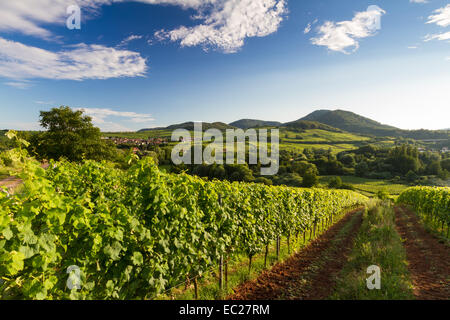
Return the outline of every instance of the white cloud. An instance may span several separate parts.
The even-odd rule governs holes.
[[[46,105],[48,106],[56,104],[52,101],[44,101],[38,100],[33,102],[37,103],[35,104],[42,105]]]
[[[4,82],[4,84],[18,89],[27,89],[33,85],[30,82],[26,81],[12,81],[10,82]]]
[[[102,5],[110,5],[114,3],[125,2],[138,2],[150,4],[163,4],[180,6],[183,8],[198,8],[206,4],[219,2],[219,0],[70,0],[0,0],[0,31],[13,32],[19,32],[28,35],[40,37],[46,39],[51,39],[54,35],[48,30],[44,26],[58,24],[62,27],[65,27],[65,23],[68,16],[66,11],[68,6],[74,4],[79,5],[82,9],[83,19],[89,18],[98,11]]]
[[[444,27],[450,26],[450,4],[445,7],[435,10],[433,15],[429,16],[428,19],[427,24],[431,24],[433,23],[439,26]],[[433,40],[439,40],[441,41],[446,40],[450,40],[450,32],[443,32],[445,33],[433,34],[429,34],[425,36],[424,41],[427,42]]]
[[[133,41],[138,40],[144,38],[140,35],[130,35],[130,36],[121,41],[119,45],[116,47],[125,47],[129,43]]]
[[[99,45],[93,45],[79,44],[68,49],[57,52],[52,52],[39,48],[25,45],[21,43],[4,39],[0,37],[0,76],[12,79],[33,79],[37,78],[52,79],[78,80],[91,79],[105,79],[112,78],[144,76],[147,69],[146,60],[138,53],[126,50],[120,50]]]
[[[287,13],[286,0],[73,0],[70,4],[77,3],[83,10],[83,14],[96,11],[103,5],[109,5],[120,2],[138,2],[155,5],[159,4],[174,5],[198,10],[194,18],[204,22],[193,27],[182,26],[174,30],[169,31],[161,30],[156,33],[157,39],[168,39],[172,41],[180,41],[182,46],[194,46],[201,45],[219,48],[226,52],[235,52],[244,45],[244,40],[248,37],[261,37],[266,36],[277,31],[283,17]],[[48,39],[52,38],[52,33],[44,28],[43,25],[56,24],[64,25],[67,17],[66,10],[68,4],[66,0],[22,0],[18,1],[0,1],[0,31],[15,31]]]
[[[215,1],[209,1],[205,4],[198,7],[198,15],[194,18],[198,20],[204,20],[201,24],[191,27],[182,26],[174,30],[169,31],[163,30],[158,31],[155,35],[159,40],[167,39],[171,41],[179,41],[182,46],[192,46],[203,45],[206,49],[211,47],[220,49],[227,53],[233,53],[240,49],[244,44],[245,39],[249,37],[264,37],[277,31],[287,11],[285,0],[219,0]]]
[[[423,3],[421,4],[425,3],[428,3],[428,0],[410,0],[411,3]]]
[[[358,39],[369,37],[374,35],[378,29],[377,25],[380,21],[382,15],[386,13],[384,10],[375,6],[370,8],[366,11],[356,13],[354,17],[351,21],[334,22],[328,21],[318,28],[318,37],[312,38],[311,42],[316,45],[321,46],[326,46],[329,50],[336,51],[348,54],[347,48],[352,48],[355,52],[359,47],[359,43]]]
[[[312,22],[308,23],[309,24],[305,27],[304,32],[304,34],[308,34],[312,29],[312,26],[318,22],[318,19],[316,19]]]
[[[23,130],[27,131],[29,130],[38,131],[42,131],[43,129],[40,125],[40,123],[36,121],[37,122],[10,122],[12,121],[4,122],[0,121],[0,129],[4,129]]]
[[[76,110],[83,110],[85,114],[91,116],[95,122],[100,124],[105,123],[105,119],[109,117],[115,117],[124,118],[131,122],[138,123],[145,123],[150,122],[154,120],[151,114],[146,114],[133,112],[129,112],[115,111],[110,109],[100,108],[76,108]]]
[[[132,112],[128,112],[116,111],[110,109],[104,108],[75,108],[75,110],[81,110],[87,115],[91,117],[93,124],[99,127],[103,131],[108,131],[112,132],[121,131],[133,131],[131,129],[116,121],[111,121],[112,119],[117,118],[122,121],[129,122],[136,124],[150,123],[150,122],[154,121],[152,115],[148,114]]]
[[[77,4],[84,8],[84,14],[88,14],[99,7],[99,5],[109,2],[108,0],[75,0],[71,1],[63,0],[22,0],[16,1],[2,0],[0,3],[0,31],[6,31],[19,32],[28,35],[49,39],[52,37],[52,33],[42,26],[53,24],[60,24],[65,27],[65,22],[67,18],[67,7],[73,4]]]
[[[441,40],[439,41],[446,40],[450,40],[450,32],[446,32],[444,33],[429,35],[425,36],[424,41],[429,42],[427,41],[436,40]]]
[[[433,15],[429,16],[428,19],[427,24],[431,24],[433,23],[439,25],[437,26],[445,27],[450,26],[450,4],[445,7],[435,10]]]

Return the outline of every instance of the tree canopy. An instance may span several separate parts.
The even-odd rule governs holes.
[[[79,161],[85,159],[99,160],[108,159],[113,156],[114,152],[113,147],[102,140],[100,129],[96,127],[92,124],[92,118],[83,114],[82,110],[73,110],[69,107],[65,106],[58,108],[54,108],[49,111],[40,111],[40,125],[47,130],[34,137],[33,141],[33,147],[36,152],[41,158],[52,159],[56,159],[65,158],[71,161]]]

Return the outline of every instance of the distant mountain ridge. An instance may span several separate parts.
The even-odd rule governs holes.
[[[403,130],[390,125],[386,125],[368,118],[349,111],[341,110],[317,110],[298,120],[285,123],[274,121],[267,121],[252,119],[242,119],[228,124],[221,122],[207,123],[203,123],[203,130],[216,129],[223,131],[227,129],[234,129],[238,128],[246,130],[251,128],[266,127],[292,128],[305,130],[312,129],[317,129],[336,132],[340,132],[344,131],[364,135],[383,137],[398,137],[409,138],[418,140],[425,139],[450,139],[449,129],[439,130]],[[174,130],[179,129],[194,130],[194,122],[187,122],[185,123],[172,125],[164,128],[143,129],[138,132],[142,132],[156,130]]]
[[[242,119],[237,121],[236,121],[229,124],[231,126],[236,127],[241,129],[245,129],[261,127],[277,127],[282,125],[282,123],[280,122],[272,121],[268,121],[249,119]]]
[[[158,130],[172,130],[183,129],[187,130],[192,131],[194,130],[195,122],[184,122],[186,123],[171,125],[167,127],[152,128],[139,130],[138,132],[142,132]],[[202,129],[205,130],[214,129],[218,129],[222,131],[228,129],[236,129],[236,127],[227,124],[222,122],[216,122],[212,123],[202,122]]]

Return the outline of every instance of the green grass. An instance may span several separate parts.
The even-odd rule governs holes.
[[[405,300],[414,299],[411,281],[407,267],[406,254],[400,235],[397,232],[395,226],[395,216],[393,208],[387,204],[383,204],[365,212],[362,226],[355,241],[355,245],[348,262],[343,269],[338,277],[335,291],[330,298],[337,300]],[[370,276],[367,272],[367,268],[372,265],[380,266],[381,272],[381,289],[368,290],[366,283],[366,279]]]
[[[333,132],[324,130],[316,129],[310,129],[303,133],[299,133],[286,130],[281,130],[281,134],[284,139],[291,141],[319,142],[340,142],[344,141],[349,142],[358,142],[367,141],[371,138],[364,137],[359,135],[348,133]],[[301,139],[297,139],[297,137],[301,137]]]
[[[228,284],[228,288],[221,291],[218,285],[218,271],[216,267],[212,272],[206,274],[198,283],[198,299],[203,300],[214,300],[223,299],[233,293],[233,289],[245,282],[257,278],[264,270],[264,252],[253,257],[252,263],[252,269],[249,275],[248,270],[248,258],[244,255],[239,256],[233,261],[229,261]],[[293,236],[290,240],[290,252],[289,252],[286,238],[281,239],[280,253],[279,260],[277,260],[275,243],[272,243],[269,248],[269,252],[267,260],[267,268],[270,268],[278,262],[283,262],[297,251],[303,248],[320,235],[327,230],[330,226],[323,226],[318,223],[315,236],[311,235],[310,231],[306,231],[305,242],[302,234],[297,239]],[[163,294],[159,295],[156,299],[169,300],[167,299],[184,300],[195,300],[195,292],[192,282],[186,290],[183,284]],[[344,211],[339,217],[335,217],[333,224],[337,223],[349,211]]]
[[[392,195],[398,195],[410,186],[403,184],[394,184],[388,180],[376,179],[370,179],[352,176],[341,176],[342,181],[347,184],[351,184],[359,191],[366,195],[373,196],[379,191],[386,191]],[[334,176],[322,176],[320,179],[320,183],[325,187]]]
[[[370,138],[350,133],[344,133],[315,129],[307,130],[301,133],[284,129],[280,129],[280,136],[281,141],[280,146],[280,150],[284,150],[301,152],[306,148],[327,149],[325,150],[331,149],[333,154],[336,154],[343,151],[347,151],[356,149],[363,145],[371,142]],[[151,130],[153,131],[139,132],[117,132],[113,133],[107,132],[102,133],[103,136],[108,137],[118,137],[134,139],[145,139],[158,137],[165,138],[170,138],[173,132],[169,130]],[[375,142],[374,144],[379,144],[379,142]],[[191,135],[194,135],[191,130]],[[172,145],[175,143],[169,143]]]

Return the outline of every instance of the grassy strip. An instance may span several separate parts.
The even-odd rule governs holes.
[[[228,288],[220,290],[218,284],[218,274],[216,270],[205,275],[202,279],[198,281],[198,300],[218,300],[234,293],[233,289],[245,282],[256,278],[265,270],[264,265],[264,252],[254,256],[252,262],[252,269],[249,275],[248,270],[248,258],[244,255],[239,256],[233,261],[229,261],[228,284]],[[311,232],[307,231],[304,238],[301,233],[298,238],[291,237],[290,242],[290,252],[289,252],[286,238],[281,239],[280,254],[277,261],[276,248],[276,244],[272,243],[269,247],[269,253],[267,259],[267,268],[269,269],[277,263],[282,263],[297,251],[307,246],[312,241],[329,229],[328,225],[319,223],[316,229],[316,234],[311,236]],[[195,300],[195,293],[193,284],[190,284],[186,290],[184,285],[173,289],[170,293],[160,295],[155,299],[169,300],[167,299],[184,300]],[[338,222],[351,210],[348,210],[336,217],[334,217],[333,224]]]
[[[395,227],[395,214],[393,208],[386,203],[364,213],[364,220],[361,228],[355,241],[355,246],[346,265],[339,276],[337,282],[336,289],[330,299],[341,300],[339,299],[356,300],[405,300],[414,299],[411,281],[407,267],[406,254],[405,250],[402,244],[402,240]],[[368,267],[372,265],[380,266],[381,272],[381,290],[369,290],[366,284],[366,280],[370,275],[366,272]]]

